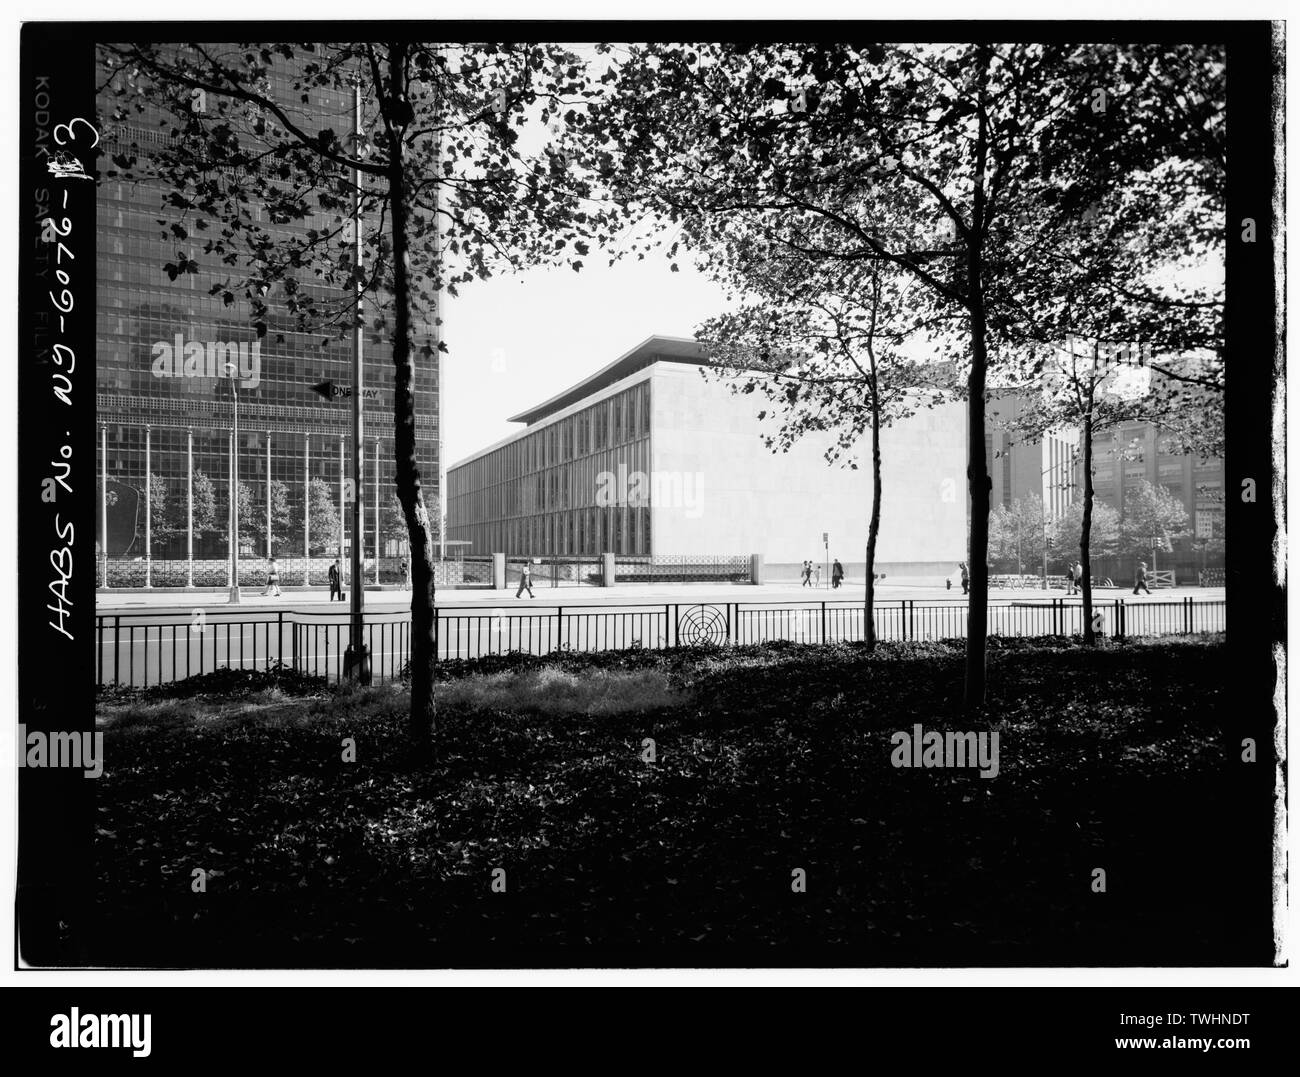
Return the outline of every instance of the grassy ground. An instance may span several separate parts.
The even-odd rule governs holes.
[[[101,963],[146,965],[434,966],[480,964],[1242,964],[1267,962],[1268,806],[1243,798],[1239,756],[1244,718],[1235,711],[1221,638],[1082,647],[1066,642],[992,641],[990,706],[983,724],[960,718],[952,704],[963,666],[961,648],[931,644],[886,646],[869,658],[857,647],[770,646],[725,650],[498,658],[447,666],[440,689],[439,762],[415,773],[400,765],[406,695],[400,687],[331,690],[295,677],[218,673],[166,698],[155,691],[102,697],[106,773],[96,783]],[[997,729],[1001,773],[984,780],[973,770],[895,769],[889,735],[919,722],[927,729]],[[792,892],[793,869],[806,871],[807,893]],[[1106,869],[1106,893],[1092,892],[1096,867]],[[206,893],[192,891],[193,870],[206,871]],[[505,893],[491,889],[496,868],[505,869]],[[646,738],[654,739],[656,762],[644,762]]]

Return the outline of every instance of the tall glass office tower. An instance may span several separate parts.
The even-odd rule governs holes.
[[[330,519],[347,521],[344,505],[352,495],[349,404],[344,399],[328,401],[312,388],[322,382],[351,385],[351,336],[331,327],[300,333],[281,292],[268,293],[267,331],[259,338],[250,318],[251,305],[239,287],[230,306],[211,287],[240,273],[204,247],[217,226],[199,231],[161,182],[105,178],[99,182],[97,213],[97,545],[114,564],[117,583],[223,585],[229,554],[230,475],[236,391],[238,396],[238,462],[241,557],[260,559],[274,553],[292,582],[300,582],[303,557],[345,558],[353,537]],[[367,559],[400,557],[406,535],[395,506],[392,425],[393,368],[387,327],[376,327],[369,311],[364,340],[365,409],[362,548]],[[294,89],[294,74],[313,59],[310,46],[295,46],[295,59],[273,58],[268,87],[309,135],[327,127],[343,134],[351,130],[353,108],[351,87]],[[416,325],[415,346],[431,345],[417,360],[415,387],[419,460],[426,499],[440,498],[440,376],[435,326]],[[142,157],[173,139],[167,131],[176,121],[161,103],[114,122],[111,78],[124,74],[101,59],[99,108],[105,160],[116,153]],[[274,237],[301,236],[318,221],[271,222],[255,198],[246,209]],[[240,113],[240,137],[271,145],[276,136],[272,118]],[[316,281],[311,286],[322,308],[339,307],[347,295]],[[170,277],[164,267],[182,255],[198,264],[198,271]],[[376,106],[363,100],[364,123],[374,122]],[[211,98],[194,107],[215,108]],[[323,562],[312,578],[323,580]]]

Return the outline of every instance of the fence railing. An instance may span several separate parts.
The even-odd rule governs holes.
[[[729,583],[748,583],[751,579],[751,560],[749,555],[698,555],[661,554],[657,555],[616,555],[614,583],[679,583],[684,582]],[[603,586],[603,564],[600,556],[574,556],[553,555],[533,558],[510,556],[506,558],[506,584],[516,588],[525,562],[531,565],[534,587]]]
[[[781,640],[810,643],[858,642],[864,640],[864,609],[859,602],[669,603],[440,609],[437,617],[439,659],[474,658],[520,651],[533,654],[756,643]],[[260,615],[199,609],[184,623],[145,611],[96,615],[96,685],[144,686],[170,682],[222,668],[267,669],[276,664],[335,682],[343,676],[343,657],[351,641],[348,612],[284,611]],[[1115,638],[1226,631],[1226,601],[1185,597],[1177,601],[1127,602],[1122,599],[1093,603],[1097,632]],[[876,638],[888,641],[961,639],[966,633],[968,611],[965,603],[903,600],[875,604]],[[991,636],[1067,636],[1083,634],[1083,608],[1079,602],[1054,598],[988,604],[988,631]],[[370,649],[372,676],[381,681],[400,677],[411,652],[410,611],[367,613],[362,641]]]
[[[548,558],[532,559],[508,557],[505,564],[505,579],[507,588],[518,588],[525,564],[530,565],[533,589],[541,587],[600,587],[603,581],[600,558]],[[491,579],[490,560],[486,565],[489,583]]]
[[[196,559],[191,563],[183,559],[125,560],[96,558],[95,585],[104,589],[106,576],[108,589],[179,588],[224,588],[230,584],[230,560]],[[309,561],[302,557],[285,556],[276,558],[280,587],[316,586],[324,589],[328,584],[328,571],[334,557],[314,557]],[[491,566],[449,560],[435,563],[436,582],[439,587],[491,587]],[[401,586],[406,580],[402,557],[381,557],[377,567],[373,557],[365,559],[362,572],[364,585]],[[269,562],[265,559],[242,556],[239,562],[240,588],[255,590],[265,587]],[[345,557],[341,563],[346,576],[350,574],[350,565]]]

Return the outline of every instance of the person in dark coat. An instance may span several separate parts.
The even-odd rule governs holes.
[[[519,587],[516,594],[516,598],[520,598],[524,590],[527,590],[530,598],[534,598],[531,582],[531,567],[529,563],[525,562],[521,575]]]
[[[805,560],[802,571],[802,586],[812,587],[812,566],[811,561]]]
[[[1134,595],[1139,594],[1139,589],[1143,590],[1149,595],[1151,594],[1147,582],[1147,571],[1145,562],[1139,562],[1135,578]]]
[[[1076,580],[1075,573],[1073,566],[1067,566],[1066,576],[1067,584],[1067,595],[1073,595],[1075,591]]]
[[[342,599],[341,582],[341,576],[339,562],[336,558],[334,563],[329,567],[328,574],[330,593],[330,601],[334,601],[336,594],[340,600]]]
[[[969,594],[969,571],[965,562],[960,562],[959,567],[963,594]]]
[[[843,581],[844,573],[842,564],[836,558],[833,562],[831,576],[833,589],[838,589]]]

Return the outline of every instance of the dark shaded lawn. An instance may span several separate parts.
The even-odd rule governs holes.
[[[963,660],[959,645],[887,645],[870,659],[858,648],[780,644],[729,650],[496,659],[448,666],[442,692],[439,763],[416,773],[401,766],[405,695],[399,687],[335,691],[289,678],[220,675],[169,701],[152,693],[101,701],[107,771],[96,783],[101,963],[158,966],[416,966],[541,964],[1162,965],[1269,963],[1269,782],[1240,760],[1242,736],[1269,736],[1266,725],[1235,710],[1222,639],[1106,644],[1092,654],[1072,642],[992,641],[989,712],[981,725],[955,713]],[[890,734],[919,722],[927,729],[997,729],[1001,773],[892,767]],[[807,893],[791,892],[792,869],[805,869]],[[1093,868],[1106,870],[1106,893],[1093,893]],[[193,869],[207,872],[206,893],[192,892]],[[654,738],[657,761],[643,762],[643,739]],[[505,869],[505,894],[491,890],[495,868]],[[354,739],[356,762],[343,762],[344,738]]]

